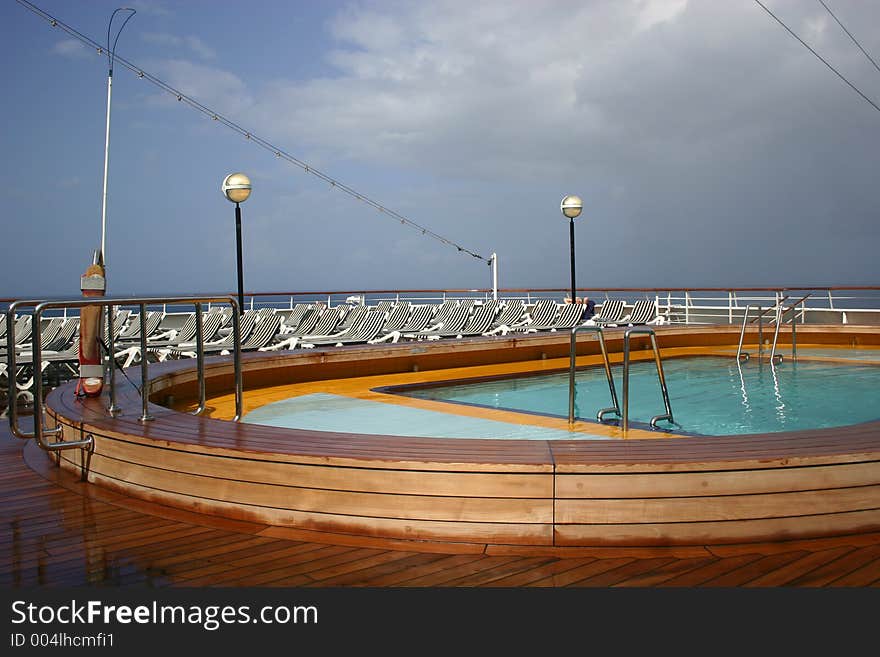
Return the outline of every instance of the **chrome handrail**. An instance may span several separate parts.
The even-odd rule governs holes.
[[[629,375],[630,353],[630,338],[632,333],[641,333],[650,335],[656,366],[666,413],[652,417],[650,424],[654,428],[660,420],[667,420],[672,424],[674,421],[661,360],[654,330],[646,326],[637,326],[627,328],[624,335],[623,384],[623,411],[621,428],[626,432],[628,427]]]
[[[15,321],[16,312],[20,308],[40,305],[41,300],[18,300],[11,303],[6,312],[8,343],[10,347],[7,351],[7,379],[9,403],[8,418],[11,433],[17,438],[26,439],[38,437],[38,444],[45,449],[61,449],[57,447],[44,447],[41,441],[43,434],[56,435],[60,433],[61,429],[57,427],[43,431],[41,414],[39,423],[41,431],[37,431],[37,417],[34,422],[35,430],[32,434],[19,429],[18,422],[16,397],[17,395],[16,374]],[[38,322],[35,326],[33,316],[31,320],[32,340],[32,362],[34,366],[33,385],[39,377],[41,383],[41,372],[36,371],[40,364],[37,357],[41,344],[41,328]],[[91,446],[93,442],[91,436],[86,439],[64,443],[68,447],[86,447]],[[42,400],[34,395],[34,409],[42,408]],[[35,346],[38,351],[33,351]]]
[[[9,416],[10,431],[17,437],[24,439],[34,438],[41,449],[53,451],[78,447],[93,450],[94,440],[91,434],[83,440],[48,442],[45,437],[61,434],[61,427],[48,428],[43,426],[43,395],[42,374],[39,368],[42,359],[40,321],[43,311],[55,308],[79,308],[87,306],[139,305],[141,312],[141,334],[140,339],[142,390],[142,421],[152,420],[148,413],[149,385],[147,373],[147,344],[145,328],[145,310],[147,305],[174,304],[194,304],[197,308],[197,325],[201,328],[201,303],[229,303],[233,310],[233,328],[234,342],[233,355],[235,378],[235,400],[236,414],[232,421],[239,421],[242,414],[242,384],[239,307],[234,296],[222,297],[121,298],[91,298],[61,301],[23,300],[12,302],[7,311],[7,328],[10,344],[14,344],[14,319],[16,310],[23,306],[33,306],[32,361],[35,371],[33,379],[34,393],[34,431],[30,433],[21,430],[18,425],[15,400],[16,349],[8,349],[8,383],[10,395]],[[204,370],[203,337],[200,330],[197,339],[197,350],[202,356],[198,361],[200,413],[204,406]],[[113,350],[113,332],[111,328],[110,335],[110,367],[111,373],[109,387],[110,406],[107,411],[115,415],[115,378],[113,374],[116,365]]]
[[[760,305],[750,304],[745,307],[743,320],[736,357],[739,362],[744,356],[747,361],[750,357],[750,353],[742,351],[744,336],[750,309],[756,308],[760,312],[755,319],[758,323],[758,357],[761,357],[763,350],[763,326],[762,317],[769,309],[762,311]]]
[[[777,357],[782,362],[782,356],[776,354],[777,343],[778,339],[780,325],[785,314],[790,311],[796,310],[792,317],[792,359],[797,361],[797,339],[796,335],[797,315],[796,311],[797,305],[802,303],[812,295],[808,294],[793,303],[787,309],[782,309],[781,303],[777,306],[776,323],[772,348],[769,360],[772,363],[776,362]]]
[[[597,420],[601,422],[605,414],[614,413],[620,416],[619,405],[603,334],[603,329],[599,326],[582,326],[571,328],[570,347],[569,392],[569,423],[573,423],[575,419],[574,415],[575,399],[575,372],[576,350],[576,334],[581,331],[592,331],[597,333],[612,401],[613,407],[601,409],[597,412]]]

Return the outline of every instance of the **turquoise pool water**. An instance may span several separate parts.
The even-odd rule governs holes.
[[[776,366],[754,360],[738,365],[734,358],[692,357],[665,360],[663,366],[676,426],[661,421],[659,426],[681,432],[708,435],[746,434],[836,427],[880,419],[880,366],[786,360]],[[568,373],[522,377],[461,385],[408,389],[397,393],[425,399],[439,400],[564,417],[568,416]],[[630,368],[629,426],[647,424],[652,416],[665,413],[654,361],[634,363]],[[599,367],[578,371],[576,381],[576,417],[594,421],[597,410],[612,405],[604,369]],[[619,400],[622,405],[622,372],[620,366],[612,368]]]
[[[246,422],[289,428],[369,434],[454,438],[528,439],[539,440],[603,439],[607,436],[573,432],[464,416],[324,393],[316,393],[299,396],[265,405],[246,414],[242,419]]]

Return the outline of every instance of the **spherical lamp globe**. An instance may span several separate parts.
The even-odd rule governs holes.
[[[221,186],[221,190],[225,196],[230,202],[237,203],[244,202],[250,196],[251,190],[251,183],[249,178],[244,173],[236,172],[225,177]]]
[[[575,195],[568,195],[562,200],[560,208],[563,215],[569,219],[573,219],[579,216],[581,213],[583,205],[581,198]]]

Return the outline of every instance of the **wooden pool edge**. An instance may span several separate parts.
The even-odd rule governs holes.
[[[656,440],[526,441],[434,439],[286,430],[196,417],[151,404],[152,422],[140,423],[141,399],[132,386],[121,386],[116,399],[123,413],[115,418],[105,414],[106,400],[76,401],[70,384],[52,392],[46,402],[50,421],[61,425],[65,441],[89,434],[96,438],[87,480],[124,495],[181,509],[297,531],[325,532],[379,539],[569,550],[584,546],[682,546],[781,541],[878,531],[880,520],[880,423],[867,423],[839,429],[753,436]],[[435,369],[485,363],[506,363],[568,356],[568,333],[248,355],[243,361],[247,386],[384,372]],[[657,327],[660,348],[729,346],[739,335],[738,326],[705,328]],[[194,361],[179,361],[150,367],[154,398],[187,396],[194,388]],[[807,327],[797,329],[801,341],[832,345],[877,345],[880,337],[872,327]],[[231,385],[231,362],[212,358],[206,368],[210,390],[223,390]],[[73,450],[62,452],[64,468],[81,469],[83,454]],[[584,335],[578,339],[578,353],[585,356],[598,350],[596,340]],[[620,351],[623,332],[606,334],[610,350]]]

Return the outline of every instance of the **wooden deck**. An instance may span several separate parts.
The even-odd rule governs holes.
[[[80,482],[76,476],[51,464],[48,457],[32,443],[13,438],[5,424],[0,427],[0,494],[3,504],[3,553],[0,580],[5,587],[64,587],[84,585],[176,587],[704,587],[877,587],[880,583],[880,533],[822,539],[760,544],[666,548],[573,548],[568,552],[543,553],[539,548],[501,548],[476,550],[473,546],[407,542],[322,534],[288,529],[280,536],[277,528],[193,513],[130,498]]]
[[[880,534],[877,530],[880,422],[835,430],[709,440],[495,441],[384,437],[283,430],[198,417],[151,404],[157,422],[139,423],[140,400],[134,389],[122,383],[119,398],[125,413],[108,418],[102,400],[74,401],[68,384],[49,395],[50,419],[63,423],[67,440],[92,431],[98,440],[87,483],[79,482],[81,450],[64,451],[61,469],[32,441],[21,441],[0,427],[0,466],[4,524],[2,582],[9,587],[86,585],[366,587],[876,587],[880,582]],[[288,356],[251,355],[245,369],[254,385],[316,381],[336,377],[395,374],[443,368],[445,374],[476,361],[490,367],[536,359],[550,367],[567,345],[556,335],[527,340],[464,341],[426,353],[422,348],[345,349]],[[192,388],[192,363],[182,361],[157,367],[160,396]],[[208,365],[212,388],[228,386],[230,362],[220,359]],[[672,341],[691,342],[698,331],[666,333]],[[725,340],[717,331],[702,333],[710,340]],[[316,521],[333,513],[333,523]]]

